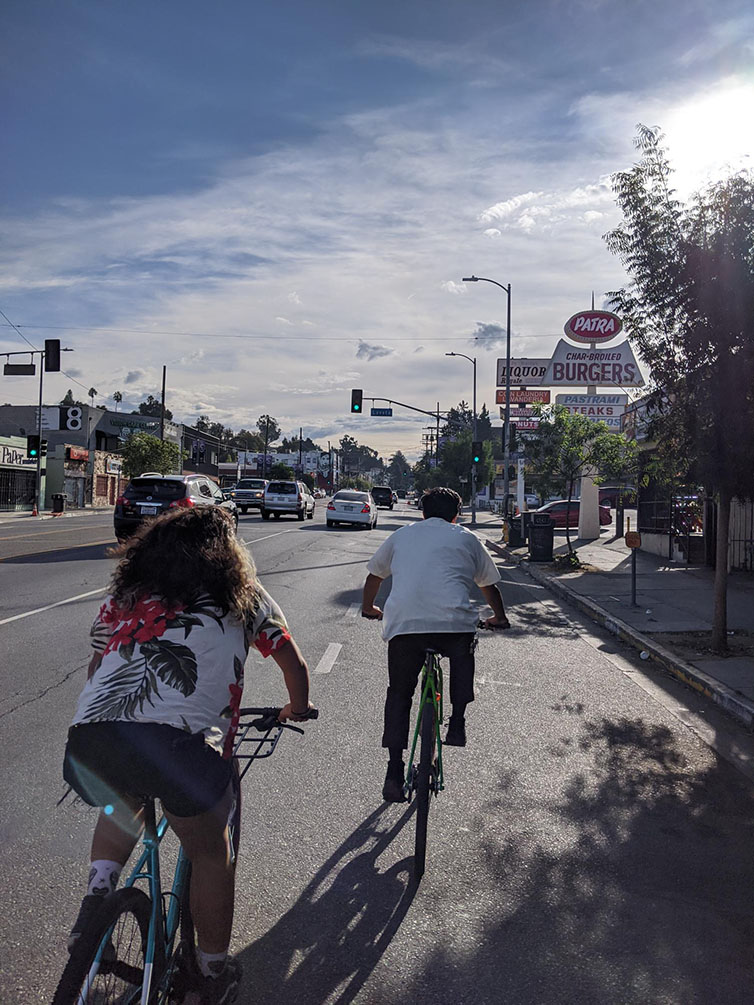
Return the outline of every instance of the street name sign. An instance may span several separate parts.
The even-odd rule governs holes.
[[[370,415],[372,416],[389,417],[393,415],[393,411],[391,407],[384,408],[380,408],[372,407],[370,411]]]
[[[550,403],[550,390],[528,389],[510,389],[510,400],[511,404],[542,403],[546,404]],[[496,391],[496,396],[495,400],[498,405],[505,404],[506,389],[499,387]]]
[[[612,385],[620,387],[642,387],[645,382],[629,344],[627,341],[611,348],[578,348],[561,339],[554,352],[547,371],[542,380],[542,384],[550,387],[555,386]]]
[[[549,364],[549,360],[545,358],[519,358],[510,360],[510,385],[523,385],[528,386],[540,384]],[[506,382],[506,359],[497,359],[497,387],[504,386]]]

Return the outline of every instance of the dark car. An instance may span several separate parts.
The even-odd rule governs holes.
[[[394,505],[393,494],[393,490],[388,486],[374,486],[371,490],[371,494],[375,504],[379,508],[388,508],[392,510]]]
[[[119,541],[127,538],[144,520],[155,517],[179,507],[218,505],[231,514],[237,527],[238,517],[236,504],[231,499],[225,499],[219,486],[207,476],[198,474],[176,475],[146,474],[132,479],[121,496],[116,501],[114,513],[114,530]]]

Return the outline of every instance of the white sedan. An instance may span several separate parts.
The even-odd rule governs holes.
[[[336,493],[327,505],[326,522],[329,528],[341,523],[346,523],[365,526],[370,530],[377,526],[377,508],[371,495],[367,492],[352,490],[341,490]]]

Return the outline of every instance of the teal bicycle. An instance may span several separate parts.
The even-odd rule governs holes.
[[[181,849],[178,854],[170,891],[163,888],[160,865],[160,846],[168,827],[164,816],[158,821],[154,799],[144,799],[143,849],[129,877],[122,888],[104,899],[98,912],[78,939],[63,973],[51,1005],[159,1005],[171,1002],[176,950],[193,957],[195,949],[194,929],[189,906],[191,865]],[[252,763],[273,753],[284,729],[304,733],[299,727],[278,722],[280,708],[241,708],[241,719],[234,749],[233,776],[234,800],[229,819],[232,852],[235,860],[239,849],[241,808],[241,782]],[[312,708],[308,718],[317,719],[318,711]]]

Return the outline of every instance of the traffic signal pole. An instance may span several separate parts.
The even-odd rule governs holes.
[[[32,516],[38,516],[41,508],[41,459],[42,423],[43,391],[43,383],[45,352],[43,350],[40,354],[40,367],[39,398],[37,422],[37,432],[39,439],[39,447],[37,455],[35,501]]]

